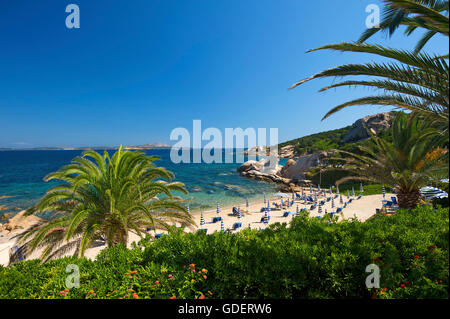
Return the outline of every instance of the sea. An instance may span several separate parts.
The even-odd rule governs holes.
[[[170,157],[170,149],[150,149],[144,151],[149,155],[156,155],[161,159],[154,163],[160,167],[164,167],[175,174],[175,181],[183,182],[189,192],[188,196],[183,196],[192,211],[200,210],[205,211],[216,209],[217,204],[222,206],[239,205],[244,205],[246,200],[253,201],[259,200],[266,194],[276,192],[276,185],[241,177],[237,170],[241,163],[173,163]],[[9,150],[0,152],[0,205],[7,208],[0,211],[0,215],[7,213],[11,216],[20,211],[29,208],[43,196],[49,188],[58,185],[58,181],[45,182],[43,178],[48,174],[71,162],[74,157],[82,155],[83,150]],[[226,154],[236,154],[242,150],[232,150],[222,149],[222,160]],[[50,219],[52,214],[39,216]],[[280,165],[284,165],[285,159],[280,159]],[[101,155],[104,151],[98,151]],[[111,154],[115,151],[107,151]]]

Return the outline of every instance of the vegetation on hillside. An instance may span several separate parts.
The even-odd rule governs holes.
[[[333,149],[338,148],[345,144],[343,141],[343,139],[351,127],[352,126],[348,126],[340,129],[331,130],[302,137],[279,144],[279,149],[286,146],[290,145],[294,145],[294,151],[297,156],[300,156]]]
[[[299,298],[359,298],[363,299],[378,298],[448,298],[449,252],[449,210],[424,207],[410,211],[400,211],[391,216],[379,215],[363,223],[356,220],[351,220],[337,223],[333,220],[311,218],[304,214],[291,220],[290,227],[277,223],[262,231],[246,229],[237,233],[229,234],[216,232],[212,235],[185,233],[180,229],[172,228],[170,233],[152,242],[148,236],[131,250],[121,245],[103,250],[94,262],[84,258],[69,257],[56,260],[40,265],[38,261],[19,262],[7,267],[0,267],[0,298],[92,298],[226,298],[230,299],[279,298],[295,299]],[[365,283],[368,275],[366,268],[370,263],[380,267],[380,288],[367,288]],[[66,268],[69,264],[78,266],[80,271],[80,287],[76,288],[66,287]]]

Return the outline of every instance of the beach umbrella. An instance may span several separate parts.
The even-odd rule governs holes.
[[[423,197],[427,199],[432,198],[446,198],[448,197],[448,193],[438,188],[427,186],[428,187],[423,187],[419,189],[420,192],[422,196]]]
[[[292,193],[292,200],[295,200],[295,195],[296,194]]]
[[[266,195],[264,193],[264,204],[268,203],[267,202]]]
[[[330,185],[330,195],[333,195],[332,188]]]
[[[187,208],[187,212],[190,216],[190,210],[189,205],[185,208]]]
[[[264,223],[266,223],[267,224],[269,220],[268,216],[268,212],[266,210],[264,217]]]
[[[310,188],[310,193],[313,193],[313,189],[311,185]]]
[[[217,213],[219,216],[220,212],[220,206],[218,202],[217,204]]]
[[[384,199],[385,197],[385,193],[386,193],[384,184],[383,183],[382,190],[382,195]]]
[[[238,217],[239,219],[242,218],[242,213],[240,207],[238,207]]]
[[[296,211],[296,216],[298,217],[300,215],[299,210],[299,208],[297,204]]]
[[[321,192],[321,188],[319,184],[318,187],[318,192]]]
[[[343,198],[341,194],[340,197],[340,204],[343,204]]]
[[[281,206],[284,206],[284,202],[282,198],[281,201]]]
[[[305,197],[304,189],[302,187],[302,197]]]
[[[321,214],[322,212],[322,206],[319,202],[318,211],[318,213]]]
[[[246,200],[246,206],[248,212],[249,206],[249,202],[247,197]]]
[[[360,184],[360,191],[361,193],[364,192],[363,186],[361,182]]]
[[[314,199],[316,203],[318,201],[317,196],[317,195],[314,191]]]
[[[446,179],[441,179],[440,181],[443,183],[449,183],[449,179],[448,178]]]
[[[221,222],[221,231],[224,232],[225,231],[223,219]]]
[[[205,225],[205,220],[203,215],[203,211],[201,214],[200,223],[201,226]]]
[[[339,187],[340,186],[336,185],[336,192],[339,193],[340,191],[339,192]]]
[[[334,208],[335,206],[334,199],[332,196],[331,201],[331,208]]]
[[[348,189],[347,191],[347,199],[351,198],[350,197],[350,194]]]
[[[353,185],[352,188],[352,197],[355,197],[355,193]]]

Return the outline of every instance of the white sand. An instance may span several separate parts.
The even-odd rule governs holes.
[[[192,214],[195,222],[199,228],[207,229],[208,235],[216,231],[220,231],[221,225],[220,221],[212,224],[212,218],[218,216],[223,217],[225,229],[232,229],[234,224],[238,222],[242,223],[242,227],[231,231],[235,232],[250,226],[253,229],[265,229],[269,224],[288,222],[295,216],[296,207],[309,209],[311,205],[302,203],[304,201],[295,200],[294,205],[289,208],[275,211],[272,202],[280,203],[280,198],[268,198],[271,204],[270,219],[268,224],[262,223],[261,218],[265,215],[259,211],[264,205],[264,201],[252,202],[249,203],[248,213],[244,213],[241,219],[232,215],[232,206],[228,207],[221,207],[221,213],[218,215],[216,209],[203,212],[206,224],[200,227],[201,212],[193,212]],[[383,199],[382,195],[363,196],[360,200],[355,199],[343,209],[343,213],[339,218],[349,219],[355,217],[360,221],[364,221],[375,214],[377,208],[381,208]],[[10,238],[18,232],[13,232],[7,236],[0,237],[0,265],[7,265],[9,262],[9,251],[11,247],[15,245],[15,239]],[[336,207],[332,210],[331,205],[331,201],[322,206],[322,213],[319,215],[317,207],[309,213],[311,217],[319,216],[323,217],[325,214],[325,209],[329,213],[336,210],[337,207],[340,207],[339,198],[334,201]],[[87,258],[94,259],[105,246],[104,245],[87,249],[85,255]],[[140,238],[134,234],[130,234],[128,245],[130,248],[132,242],[139,241]],[[236,207],[246,210],[245,200],[241,203],[236,203]],[[38,258],[40,253],[36,250],[28,259]],[[287,217],[283,217],[284,212],[290,211],[294,212]],[[390,199],[393,194],[386,194],[386,199]],[[343,196],[345,203],[348,197]],[[319,201],[326,197],[320,196]],[[309,196],[309,189],[305,194]],[[71,255],[70,251],[67,255]]]

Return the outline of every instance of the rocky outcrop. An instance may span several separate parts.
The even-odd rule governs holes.
[[[393,119],[394,115],[389,112],[380,113],[373,115],[367,116],[363,118],[356,121],[343,139],[343,143],[354,142],[364,139],[369,138],[370,136],[365,127],[372,133],[376,135],[379,131],[384,130],[390,128],[391,124],[391,120]]]
[[[283,147],[279,150],[279,157],[282,158],[287,158],[291,159],[295,157],[294,145],[288,145]]]
[[[7,234],[15,230],[22,229],[27,229],[43,221],[42,220],[42,219],[33,215],[27,216],[25,216],[25,211],[22,211],[17,214],[8,220],[4,225],[0,225],[0,232],[4,232],[2,233]]]
[[[263,159],[259,161],[249,161],[241,165],[237,170],[241,175],[241,176],[257,180],[278,184],[281,191],[292,192],[297,191],[301,191],[300,186],[310,186],[310,181],[302,180],[294,180],[290,178],[285,177],[282,172],[285,167],[278,165],[278,158],[272,158],[272,162],[269,157],[268,159]],[[284,166],[288,168],[295,165],[295,161],[291,160]]]
[[[333,152],[323,152],[319,153],[315,153],[308,155],[302,156],[293,163],[284,166],[280,173],[284,178],[288,178],[296,182],[300,181],[305,180],[305,174],[313,167],[317,166],[318,164],[323,162],[325,158],[329,157]]]

